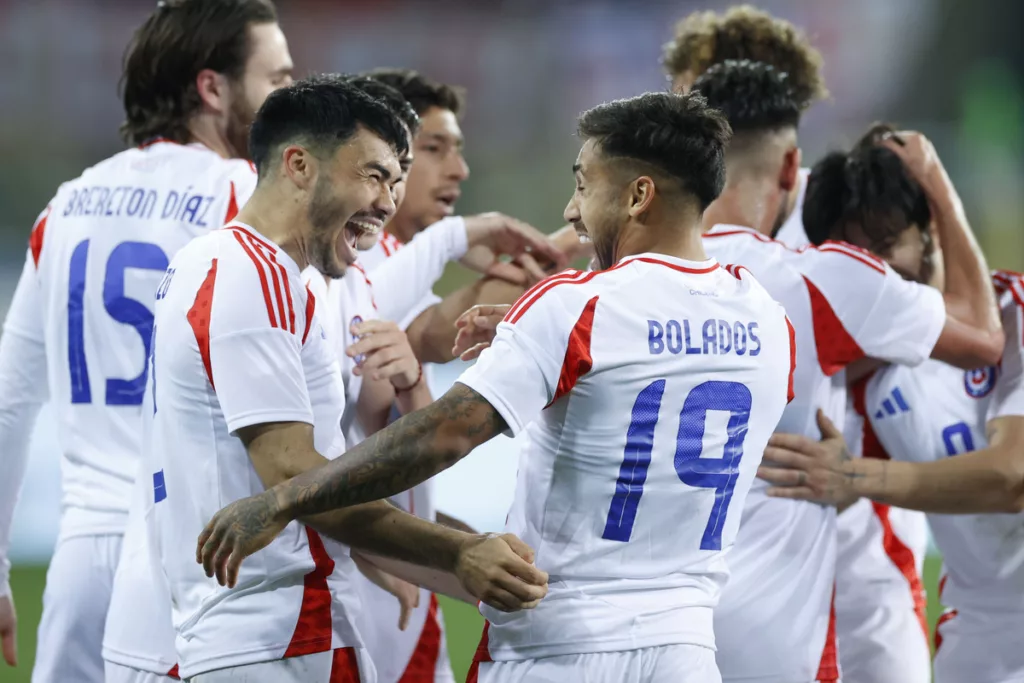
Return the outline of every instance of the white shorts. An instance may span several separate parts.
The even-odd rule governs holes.
[[[180,679],[137,669],[106,661],[105,664],[105,683],[176,683]]]
[[[467,683],[722,683],[715,659],[715,652],[708,648],[695,645],[671,645],[624,651],[558,656],[525,660],[475,663],[468,676]]]
[[[99,535],[58,539],[47,573],[43,601],[43,613],[38,629],[36,658],[32,672],[32,683],[103,683],[105,677],[102,650],[105,622],[122,541],[122,535]]]
[[[187,683],[376,683],[376,671],[364,648],[353,648],[349,647],[302,656],[256,663],[206,672],[187,679]]]
[[[962,612],[943,615],[937,628],[934,674],[934,683],[1024,683],[1024,615],[997,615],[989,614],[975,615]]]

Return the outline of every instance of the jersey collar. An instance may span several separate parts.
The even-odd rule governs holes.
[[[696,274],[701,274],[713,272],[719,268],[718,262],[713,257],[703,261],[694,261],[682,259],[660,253],[642,253],[625,257],[616,264],[616,268],[624,266],[631,262],[638,261],[666,266],[679,271]]]

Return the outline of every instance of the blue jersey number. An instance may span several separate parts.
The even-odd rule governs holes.
[[[963,422],[959,422],[946,427],[942,432],[942,439],[948,455],[953,456],[973,451],[975,448],[972,435],[970,429],[967,424]],[[963,448],[957,448],[957,436],[959,439]]]
[[[105,310],[114,321],[133,326],[142,339],[145,349],[145,359],[149,357],[153,323],[153,313],[147,304],[125,296],[124,277],[127,269],[133,268],[163,272],[168,267],[168,258],[157,245],[140,242],[123,242],[115,247],[107,261],[102,292]],[[79,243],[72,252],[70,267],[68,309],[68,354],[72,403],[92,403],[92,397],[84,342],[85,336],[84,302],[89,243],[88,238]],[[129,379],[107,378],[105,389],[105,404],[110,405],[141,405],[147,377],[148,363],[144,362],[140,375]]]
[[[746,386],[736,382],[708,381],[697,386],[686,397],[680,415],[674,464],[679,479],[689,486],[715,489],[716,494],[709,520],[705,528],[700,547],[704,550],[720,550],[722,546],[722,533],[729,505],[738,477],[751,406],[751,394]],[[629,541],[651,459],[654,435],[666,384],[666,380],[656,380],[641,391],[634,403],[622,464],[606,522],[603,538],[623,542]],[[728,412],[727,438],[721,458],[701,458],[707,413],[710,409]]]

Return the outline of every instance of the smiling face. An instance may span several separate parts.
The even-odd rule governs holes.
[[[450,110],[432,106],[420,117],[421,127],[414,140],[413,151],[415,158],[411,165],[405,187],[405,195],[401,207],[389,229],[403,241],[408,241],[420,230],[454,213],[454,206],[461,193],[461,183],[469,177],[469,170],[463,155],[463,137],[456,115]]]
[[[362,236],[378,233],[395,212],[394,187],[401,177],[401,169],[395,151],[380,137],[361,126],[351,140],[340,146],[330,158],[322,161],[308,207],[310,231],[307,241],[309,263],[329,278],[341,278],[348,267],[356,261],[358,244]]]
[[[592,241],[600,269],[605,269],[614,265],[614,256],[617,239],[622,228],[628,220],[628,212],[624,203],[624,189],[620,182],[615,182],[616,176],[607,159],[602,156],[596,142],[592,139],[585,142],[573,167],[576,184],[575,190],[564,212],[563,218],[573,226],[582,241]]]

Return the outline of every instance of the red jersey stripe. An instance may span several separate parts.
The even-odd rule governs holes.
[[[638,257],[636,258],[627,258],[609,270],[617,269],[630,263],[639,261],[647,263],[665,266],[681,272],[692,274],[704,274],[712,272],[719,268],[719,264],[715,263],[710,266],[702,268],[692,268],[679,265],[653,258],[645,257]]]
[[[179,667],[177,663],[167,672],[166,676],[176,680],[180,680],[179,673]]]
[[[926,609],[927,603],[921,578],[917,571],[915,559],[913,553],[894,532],[889,516],[890,506],[872,500],[872,507],[881,524],[883,533],[883,548],[887,556],[906,579],[911,593],[915,612],[927,642],[929,630],[926,615]]]
[[[306,286],[307,298],[305,313],[305,321],[302,339],[302,344],[304,345],[308,336],[315,310],[315,298],[308,286]]]
[[[579,272],[575,276],[560,279],[555,276],[539,283],[540,287],[534,292],[533,296],[528,298],[529,293],[521,298],[519,303],[510,310],[505,319],[508,322],[512,324],[516,323],[526,311],[548,291],[557,286],[563,284],[581,284],[587,282],[597,275],[598,271],[595,271],[584,274]]]
[[[794,379],[797,357],[797,351],[795,337],[795,330],[787,315],[785,318],[788,330],[790,349],[790,368],[788,376],[787,404],[791,402],[795,398],[794,383]]]
[[[213,259],[207,275],[198,290],[193,303],[187,314],[187,319],[194,333],[204,368],[211,386],[215,389],[213,377],[210,350],[210,322],[214,289],[217,270],[217,259]]]
[[[283,283],[285,300],[288,312],[289,330],[293,335],[295,332],[295,322],[294,305],[291,294],[290,288],[290,284],[285,267],[276,260],[276,250],[270,250],[267,254],[271,261],[277,268],[281,276]]]
[[[594,316],[599,297],[595,296],[588,301],[570,334],[555,394],[550,402],[549,406],[572,390],[578,380],[592,369],[593,363],[591,352],[591,340]]]
[[[234,231],[235,238],[252,261],[258,273],[271,327],[282,327],[278,323],[276,318],[267,280],[266,275],[259,259],[250,247],[246,244],[246,240],[242,237],[242,233],[248,234],[247,231]]]
[[[273,287],[274,299],[276,302],[276,309],[281,329],[289,330],[286,316],[286,312],[290,307],[290,305],[286,305],[282,295],[282,285],[281,280],[282,277],[287,285],[287,276],[283,269],[284,268],[274,267],[278,265],[270,258],[265,250],[250,236],[249,242],[257,256],[265,263],[269,270]],[[292,321],[292,328],[290,331],[294,332],[294,321]]]
[[[441,642],[441,630],[438,618],[438,601],[436,595],[431,594],[430,601],[423,629],[410,659],[398,683],[414,683],[433,682],[436,677],[436,667],[440,656]]]
[[[242,233],[272,252],[276,253],[278,247],[262,238],[246,225],[236,222],[232,224],[224,227],[227,229]]]
[[[229,196],[227,208],[225,214],[224,223],[226,224],[231,222],[237,215],[239,211],[239,208],[236,195],[236,190],[233,180],[230,184]]]
[[[808,277],[803,276],[810,298],[813,328],[819,364],[825,375],[831,377],[851,363],[864,357],[864,353],[856,341],[845,328],[827,299]]]
[[[489,652],[489,622],[485,621],[480,642],[474,655],[473,661],[467,675],[466,683],[478,683],[479,679],[479,667],[481,663],[492,661]]]
[[[835,597],[835,587],[833,590],[830,608],[830,612],[825,644],[817,673],[815,679],[816,683],[836,683],[839,679],[839,664],[837,654]]]
[[[29,245],[34,264],[38,268],[41,252],[43,246],[44,234],[51,207],[47,206],[35,223],[30,234]]]
[[[388,244],[387,235],[383,235],[379,241],[382,249],[386,257],[389,257],[393,254]]]
[[[826,243],[817,248],[819,252],[827,252],[833,254],[842,254],[862,263],[873,270],[877,270],[883,274],[887,271],[884,265],[879,265],[876,261],[866,258],[864,254],[843,248],[839,245]]]
[[[314,562],[314,569],[304,576],[304,589],[299,617],[291,640],[283,658],[307,655],[330,650],[333,636],[333,629],[331,605],[332,599],[326,578],[334,572],[335,562],[326,551],[318,533],[305,526],[310,552]]]
[[[519,308],[541,289],[551,282],[555,281],[572,280],[583,276],[584,272],[571,269],[548,277],[540,281],[524,292],[516,302],[512,306],[503,320],[508,321],[517,312]]]
[[[354,648],[349,647],[335,649],[332,654],[332,666],[328,683],[360,683],[361,679],[357,656]]]
[[[364,280],[369,290],[370,294],[371,303],[375,311],[377,310],[377,306],[375,302],[372,283],[363,267],[360,264],[356,263],[352,265],[357,271],[361,273]]]

